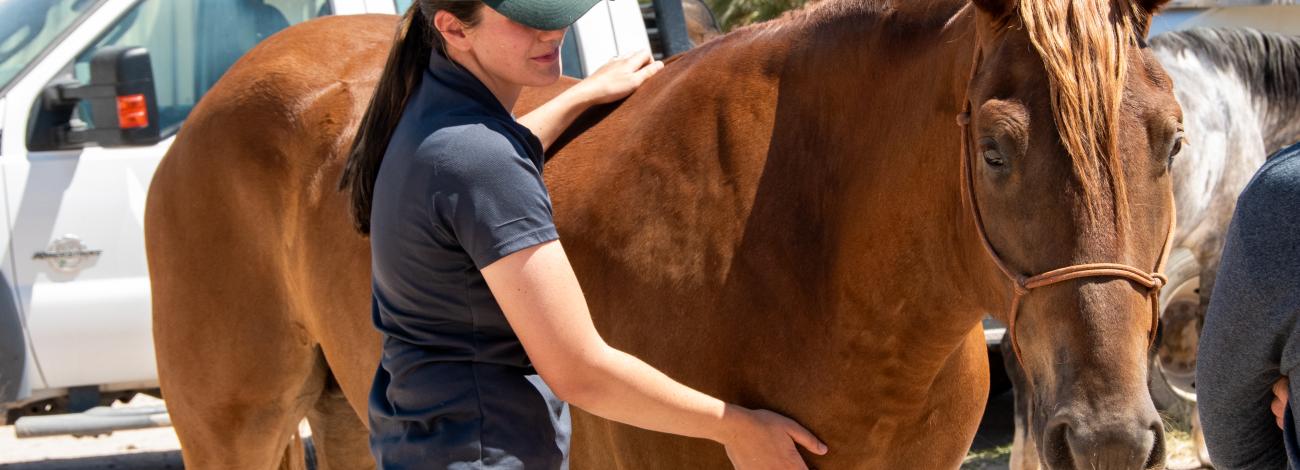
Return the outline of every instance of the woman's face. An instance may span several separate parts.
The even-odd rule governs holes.
[[[545,31],[539,30],[514,22],[489,7],[484,6],[481,10],[481,18],[477,25],[465,30],[465,35],[480,65],[490,74],[500,80],[523,86],[538,87],[553,84],[560,75],[559,50],[564,36],[565,30]]]

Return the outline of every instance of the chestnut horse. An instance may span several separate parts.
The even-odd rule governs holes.
[[[1140,40],[1160,0],[829,0],[774,21],[738,30],[681,56],[624,102],[591,113],[554,147],[545,172],[561,234],[604,338],[687,384],[731,402],[788,413],[827,441],[830,454],[806,457],[817,469],[956,468],[972,442],[987,395],[988,369],[981,320],[987,311],[1010,323],[1038,405],[1032,423],[1053,468],[1140,468],[1163,462],[1162,427],[1145,389],[1155,278],[1174,216],[1167,158],[1181,118],[1168,79]],[[332,17],[293,27],[267,40],[241,59],[199,104],[156,173],[147,202],[146,227],[160,377],[188,468],[269,468],[301,458],[293,437],[304,415],[312,427],[322,469],[367,467],[365,416],[368,391],[378,360],[379,338],[370,324],[368,243],[352,230],[345,197],[336,187],[348,147],[392,40],[394,17]],[[649,432],[576,413],[573,468],[723,468],[728,464],[721,445]],[[531,91],[517,112],[522,114],[566,85]],[[1087,270],[1026,280],[1028,276],[1082,263]],[[1099,272],[1090,263],[1123,263]]]

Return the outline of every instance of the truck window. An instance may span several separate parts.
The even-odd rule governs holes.
[[[21,1],[0,1],[0,90],[6,89],[11,81],[36,62],[38,58],[87,12],[95,2],[85,0],[25,0]]]
[[[75,77],[82,82],[89,81],[89,62],[95,51],[103,47],[121,45],[146,47],[150,53],[160,114],[160,127],[165,135],[173,134],[199,100],[237,59],[263,39],[289,26],[315,17],[332,13],[329,0],[143,0],[122,17],[92,46],[79,55],[74,68]],[[80,113],[81,119],[94,126],[90,115],[83,106]]]

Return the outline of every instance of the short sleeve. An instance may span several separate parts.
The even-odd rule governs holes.
[[[435,167],[430,183],[431,205],[431,220],[438,232],[446,233],[463,248],[478,269],[482,269],[511,253],[559,238],[553,222],[551,203],[537,164],[527,157],[526,150],[503,133],[484,124],[470,124],[439,130],[424,143],[418,152],[422,158],[429,158]]]

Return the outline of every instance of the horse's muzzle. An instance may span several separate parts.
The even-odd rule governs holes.
[[[1049,420],[1043,434],[1041,454],[1048,467],[1055,470],[1126,470],[1159,468],[1164,464],[1165,452],[1162,421],[1152,409],[1124,422],[1096,423],[1086,423],[1079,420],[1072,414],[1059,414]]]

